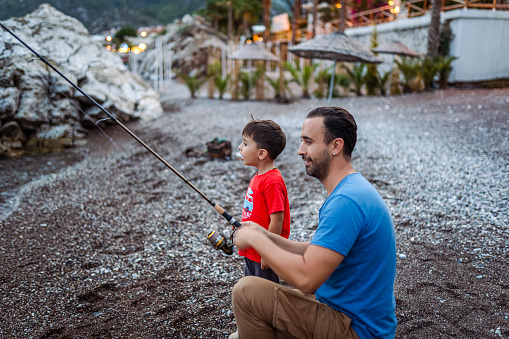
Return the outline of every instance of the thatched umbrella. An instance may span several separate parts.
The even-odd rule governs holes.
[[[252,60],[275,61],[279,61],[278,57],[262,47],[256,43],[250,43],[252,44],[247,44],[243,46],[228,56],[229,59],[246,60]]]
[[[400,42],[396,40],[392,42],[380,45],[373,49],[372,50],[373,52],[380,53],[399,55],[407,56],[412,57],[417,57],[420,55],[415,52]]]
[[[391,85],[393,76],[394,68],[394,60],[396,55],[405,56],[414,58],[419,57],[419,54],[415,52],[399,41],[397,40],[391,41],[393,42],[383,44],[371,50],[376,53],[393,54],[392,63],[392,69],[389,81],[389,90],[387,91],[387,95],[390,95]]]
[[[239,48],[239,49],[228,56],[229,59],[238,60],[263,61],[279,61],[278,57],[258,44],[256,43],[250,43],[252,44],[247,44]],[[238,77],[238,68],[236,63],[235,75],[236,79],[235,78],[236,87],[234,91],[237,91]],[[251,83],[250,88],[251,90]]]
[[[332,95],[332,91],[334,80],[335,66],[337,61],[342,62],[382,63],[382,61],[367,48],[357,41],[341,32],[334,32],[329,34],[321,35],[297,45],[289,48],[289,51],[301,57],[311,59],[324,59],[333,60],[334,63],[329,91],[328,104],[330,106]]]

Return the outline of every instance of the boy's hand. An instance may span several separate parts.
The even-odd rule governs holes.
[[[262,257],[261,260],[261,269],[267,270],[265,269],[271,269],[269,268],[271,267],[266,264],[264,259]]]

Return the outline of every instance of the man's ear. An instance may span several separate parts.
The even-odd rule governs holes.
[[[337,155],[341,154],[342,151],[344,146],[344,140],[341,138],[335,138],[331,143],[332,153],[333,155]]]
[[[268,155],[268,151],[264,149],[259,149],[258,152],[258,156],[259,160],[264,160]]]

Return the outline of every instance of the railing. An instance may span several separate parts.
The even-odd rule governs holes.
[[[398,13],[394,13],[394,6],[387,5],[378,8],[360,12],[349,15],[349,21],[348,25],[352,27],[372,25],[380,23],[392,21],[397,17]],[[494,10],[509,10],[509,0],[444,0],[442,7],[442,11],[445,11],[464,8],[489,9]],[[427,0],[409,0],[401,3],[401,8],[406,8],[408,18],[409,17],[415,17],[424,15],[431,9],[431,1]],[[337,20],[333,24],[338,25]]]

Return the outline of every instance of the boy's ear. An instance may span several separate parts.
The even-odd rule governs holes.
[[[259,160],[264,160],[267,156],[268,158],[268,151],[264,149],[259,149],[258,152],[258,156]]]

